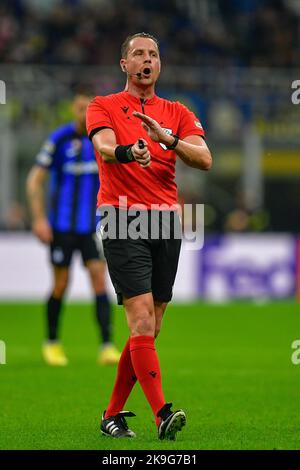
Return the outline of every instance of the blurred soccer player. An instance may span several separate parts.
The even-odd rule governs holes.
[[[211,166],[211,156],[203,138],[204,132],[197,117],[179,102],[174,103],[158,97],[155,93],[155,85],[160,73],[161,64],[157,40],[148,34],[141,33],[128,37],[122,47],[121,69],[127,74],[126,89],[122,92],[102,97],[98,96],[90,104],[87,111],[87,128],[96,150],[101,173],[101,186],[98,198],[98,206],[104,209],[112,206],[116,208],[117,220],[126,214],[129,207],[143,205],[146,218],[154,217],[153,204],[167,204],[171,221],[176,225],[179,219],[175,208],[177,204],[177,189],[175,179],[176,154],[188,165],[196,169],[209,170]],[[134,414],[123,411],[123,407],[137,379],[154,413],[160,439],[175,439],[176,433],[184,426],[186,419],[184,410],[171,411],[172,404],[166,402],[163,394],[159,361],[155,348],[155,339],[159,333],[164,312],[172,296],[172,291],[177,269],[181,240],[175,237],[174,228],[169,221],[171,236],[167,239],[142,238],[135,239],[109,235],[102,240],[110,274],[120,303],[124,304],[130,335],[121,356],[116,381],[109,404],[101,419],[101,432],[112,437],[133,437],[134,433],[128,428],[125,418]],[[119,196],[127,196],[127,205],[120,204]],[[131,222],[134,217],[125,217]]]
[[[51,260],[53,271],[53,288],[47,303],[47,340],[43,346],[43,358],[50,365],[66,365],[68,361],[62,346],[58,338],[59,319],[62,307],[62,302],[69,282],[69,269],[74,251],[80,251],[84,264],[87,268],[95,295],[96,317],[100,329],[102,344],[99,350],[98,362],[102,364],[117,363],[121,354],[111,342],[111,310],[105,287],[105,275],[106,265],[101,245],[95,236],[96,196],[99,186],[98,169],[95,161],[93,146],[87,136],[85,124],[86,109],[91,97],[88,93],[79,91],[74,98],[72,107],[75,120],[53,131],[37,156],[35,164],[28,175],[27,184],[28,198],[32,214],[32,229],[36,236],[44,243],[49,244]],[[48,213],[46,214],[46,205],[44,199],[44,187],[49,173],[50,175],[48,206]]]

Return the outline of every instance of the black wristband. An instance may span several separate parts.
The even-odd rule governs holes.
[[[115,152],[115,158],[121,163],[129,163],[135,161],[135,159],[132,153],[131,149],[134,144],[129,144],[131,145],[120,145],[116,147]]]
[[[179,137],[177,135],[171,134],[172,137],[174,137],[174,140],[172,144],[168,146],[169,145],[166,145],[167,149],[171,150],[175,149],[178,143],[179,139]]]

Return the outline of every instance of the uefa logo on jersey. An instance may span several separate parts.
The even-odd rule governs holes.
[[[171,135],[172,133],[172,129],[168,128],[162,128],[164,132],[168,135]],[[160,146],[165,150],[167,150],[167,148],[165,144],[159,143]]]

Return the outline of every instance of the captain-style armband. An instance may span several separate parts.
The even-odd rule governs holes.
[[[121,163],[129,163],[135,161],[135,159],[134,157],[131,149],[134,144],[129,144],[131,145],[120,145],[116,147],[115,152],[115,158]]]

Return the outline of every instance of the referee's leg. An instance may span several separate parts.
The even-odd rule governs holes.
[[[134,371],[146,397],[152,409],[157,425],[160,424],[159,412],[166,404],[162,388],[162,381],[159,360],[155,348],[155,327],[156,323],[155,312],[155,308],[152,293],[147,293],[128,298],[123,297],[123,301],[130,333],[130,351],[131,359]]]
[[[128,298],[123,295],[123,302],[125,309],[127,320],[128,325],[130,332],[131,337],[143,335],[150,336],[154,337],[155,333],[155,311],[153,298],[152,293],[147,293]]]
[[[105,419],[109,417],[117,415],[122,410],[133,387],[137,380],[139,380],[149,402],[149,394],[154,395],[148,389],[150,387],[144,384],[148,381],[147,373],[152,372],[151,378],[152,382],[155,374],[155,382],[160,382],[160,375],[154,369],[159,369],[158,359],[156,359],[154,366],[152,357],[155,353],[154,348],[155,321],[154,304],[151,292],[139,295],[130,297],[122,296],[128,324],[130,332],[130,336],[122,352],[118,368],[116,380],[109,404],[104,415]],[[145,373],[143,369],[148,363],[148,357],[150,355],[150,364]],[[155,411],[161,404],[161,396],[157,404],[155,401]],[[139,360],[139,352],[141,352],[142,361]],[[147,394],[144,389],[143,383],[147,390]]]

